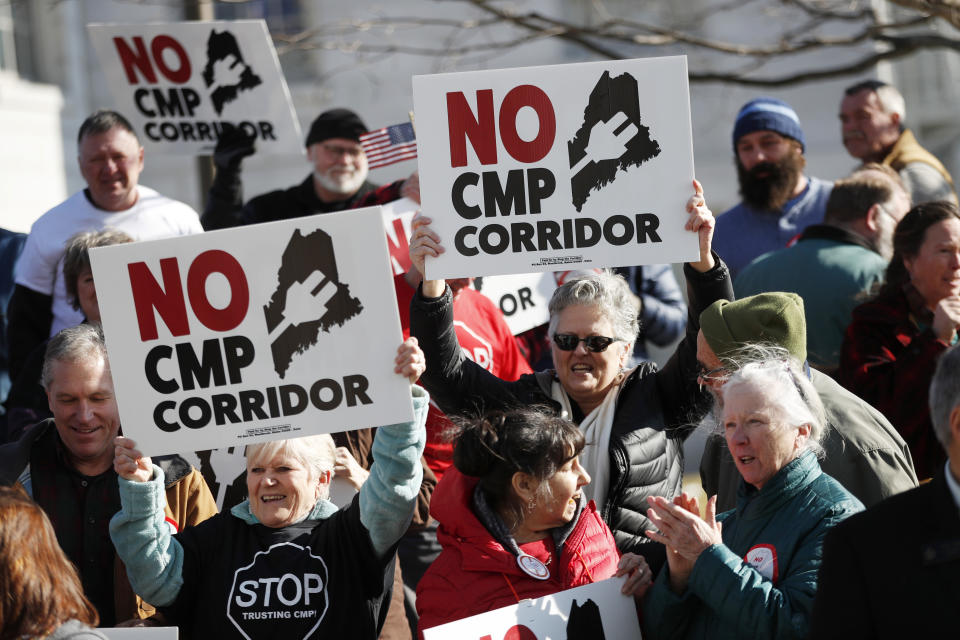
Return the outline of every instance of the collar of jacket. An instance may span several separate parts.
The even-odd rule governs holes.
[[[309,520],[323,520],[328,518],[334,514],[338,509],[333,503],[325,499],[321,499],[315,504],[310,513],[297,522]],[[250,511],[249,498],[231,508],[231,513],[244,522],[251,525],[260,523],[256,516]]]
[[[738,494],[737,510],[743,519],[748,520],[766,518],[795,496],[800,491],[822,474],[816,455],[811,451],[806,451],[783,467],[759,490],[740,479]]]
[[[827,240],[845,244],[850,244],[859,246],[876,253],[875,249],[868,240],[860,235],[853,232],[836,226],[825,224],[816,224],[808,227],[802,232],[797,241],[800,242],[807,240]]]
[[[881,163],[888,166],[899,172],[907,165],[916,162],[927,164],[935,169],[952,186],[954,181],[940,160],[926,149],[920,145],[912,131],[908,128],[903,131]]]
[[[479,479],[463,475],[454,466],[445,473],[432,498],[431,513],[439,521],[438,540],[445,546],[455,546],[459,551],[463,569],[467,571],[500,572],[510,575],[524,575],[517,564],[514,554],[497,541],[476,516],[471,508],[473,491]],[[564,545],[563,554],[571,553],[570,549],[577,549],[581,544],[586,531],[586,523],[589,516],[596,513],[595,503],[591,500],[582,510]]]

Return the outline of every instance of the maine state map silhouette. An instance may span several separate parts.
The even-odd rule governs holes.
[[[328,332],[334,324],[341,326],[348,320],[358,315],[364,309],[359,299],[350,296],[349,286],[339,281],[332,237],[321,229],[304,236],[298,228],[293,234],[284,251],[278,273],[278,284],[268,304],[263,307],[268,330],[271,332],[283,322],[288,290],[296,281],[302,283],[316,270],[331,281],[327,286],[335,286],[336,292],[323,308],[317,311],[317,319],[287,326],[271,345],[275,371],[283,378],[295,354],[302,353],[317,343],[321,331]]]
[[[628,117],[623,126],[634,124],[639,132],[627,143],[625,152],[619,157],[589,163],[571,178],[571,184],[573,204],[579,213],[591,193],[601,189],[615,180],[619,171],[634,166],[638,166],[659,155],[661,151],[659,143],[651,137],[649,128],[641,123],[638,83],[634,77],[627,73],[611,78],[609,71],[605,71],[591,92],[584,113],[583,123],[572,139],[568,141],[568,152],[571,169],[585,156],[591,131],[597,123],[608,121],[620,111]],[[655,91],[651,86],[648,90]]]

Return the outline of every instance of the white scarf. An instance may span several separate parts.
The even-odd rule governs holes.
[[[579,426],[585,437],[587,443],[580,455],[580,463],[591,476],[591,483],[583,488],[584,495],[595,502],[598,510],[602,513],[609,488],[610,468],[609,442],[613,424],[617,401],[623,386],[633,370],[622,371],[622,379],[610,389],[602,402],[582,420]],[[561,417],[573,421],[573,414],[569,397],[558,380],[554,379],[551,386],[551,398],[560,403],[562,410]]]

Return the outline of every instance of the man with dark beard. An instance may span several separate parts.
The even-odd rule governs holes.
[[[759,255],[785,246],[809,225],[822,222],[832,183],[804,175],[805,160],[804,156],[805,138],[796,112],[786,102],[764,96],[748,102],[738,113],[733,134],[734,149],[742,202],[718,217],[713,246],[727,264],[733,275]]]
[[[307,158],[314,170],[299,185],[257,196],[244,205],[240,171],[242,159],[254,153],[254,140],[238,128],[222,135],[213,154],[217,171],[201,221],[204,229],[211,230],[383,204],[407,196],[419,201],[419,184],[416,172],[408,178],[380,187],[367,181],[368,167],[365,153],[359,142],[359,136],[369,130],[354,111],[340,108],[323,112],[314,121],[306,138]]]

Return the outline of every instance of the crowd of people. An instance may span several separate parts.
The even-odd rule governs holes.
[[[410,382],[415,420],[380,428],[249,445],[245,450],[247,499],[219,510],[203,475],[182,456],[145,457],[122,432],[88,251],[97,247],[420,198],[417,173],[382,187],[368,182],[360,116],[335,108],[315,118],[305,142],[311,173],[298,185],[243,201],[242,160],[256,149],[240,129],[220,139],[213,159],[218,170],[202,215],[140,184],[145,155],[135,130],[119,112],[97,111],[79,127],[78,160],[87,187],[37,219],[21,250],[7,311],[6,360],[12,385],[3,407],[0,455],[0,638],[102,638],[95,626],[177,626],[182,637],[324,637],[409,639],[442,624],[601,580],[617,579],[647,638],[853,638],[948,637],[957,633],[950,607],[960,601],[960,218],[952,177],[906,126],[905,100],[893,86],[872,80],[851,86],[839,100],[843,143],[859,166],[835,183],[805,174],[806,141],[798,114],[784,101],[760,96],[735,114],[732,143],[742,202],[715,218],[697,180],[686,195],[685,230],[698,236],[698,260],[683,265],[685,302],[669,267],[651,264],[565,274],[550,301],[547,325],[515,338],[496,307],[472,288],[472,279],[425,280],[425,263],[446,250],[426,211],[413,220],[409,270],[394,280],[404,337],[392,371]],[[683,491],[684,442],[697,427],[708,432],[699,470],[707,502]],[[646,360],[645,338],[660,344],[681,338],[663,368]],[[357,491],[340,507],[330,500],[335,475]]]

